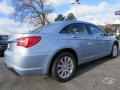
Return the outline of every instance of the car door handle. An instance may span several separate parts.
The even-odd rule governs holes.
[[[72,38],[80,38],[77,36],[72,36]]]
[[[88,46],[89,44],[90,46],[94,44],[92,42],[88,42]]]

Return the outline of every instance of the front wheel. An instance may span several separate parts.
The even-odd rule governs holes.
[[[113,58],[116,58],[118,55],[118,47],[115,43],[112,48],[112,51],[110,56]]]
[[[66,52],[61,52],[63,53],[59,53],[56,57],[53,64],[52,71],[52,77],[58,81],[63,82],[65,82],[69,80],[73,77],[76,70],[76,63],[74,55],[70,54],[72,53]]]

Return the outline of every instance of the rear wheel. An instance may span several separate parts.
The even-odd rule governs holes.
[[[116,58],[118,55],[118,46],[115,44],[114,43],[111,54],[110,56],[113,58]]]
[[[52,77],[58,81],[64,82],[69,80],[73,77],[76,70],[76,63],[74,55],[70,54],[72,53],[66,52],[62,52],[58,55],[57,55],[54,61],[52,69]]]

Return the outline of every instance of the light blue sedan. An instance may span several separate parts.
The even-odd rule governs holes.
[[[20,75],[35,75],[44,74],[44,75],[48,74],[52,75],[53,78],[59,81],[64,82],[70,80],[74,75],[78,65],[106,56],[109,56],[114,58],[118,56],[118,52],[119,44],[116,38],[107,34],[107,33],[95,25],[87,22],[79,21],[62,21],[64,22],[59,22],[47,25],[41,28],[39,28],[28,33],[14,35],[8,40],[9,44],[7,49],[5,52],[5,63],[7,67],[13,70],[19,74]]]

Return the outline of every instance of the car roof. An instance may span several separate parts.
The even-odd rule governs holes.
[[[32,31],[32,32],[36,33],[34,32],[39,33],[37,32],[44,33],[58,33],[67,25],[74,23],[82,23],[91,24],[89,22],[79,21],[60,21],[46,25],[42,27],[40,27]]]

